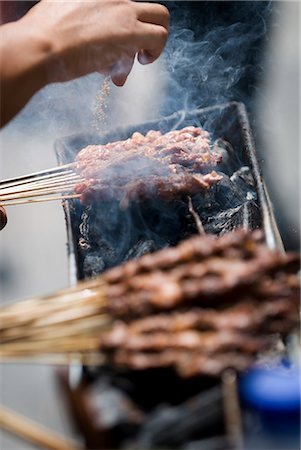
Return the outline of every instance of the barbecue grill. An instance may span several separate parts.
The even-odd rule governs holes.
[[[68,374],[61,372],[61,379],[70,404],[75,421],[84,435],[89,448],[110,448],[125,444],[136,430],[138,434],[136,446],[169,446],[173,448],[238,448],[241,444],[241,434],[240,413],[236,389],[236,378],[234,373],[226,374],[221,382],[203,377],[184,383],[167,371],[155,372],[150,371],[145,374],[117,374],[111,371],[82,367],[75,364]],[[56,143],[57,158],[60,164],[67,164],[73,161],[80,150],[89,144],[100,144],[127,139],[137,130],[143,134],[150,130],[158,130],[165,133],[173,129],[179,129],[189,125],[200,126],[210,132],[212,140],[224,139],[232,150],[229,154],[221,170],[229,176],[242,167],[249,167],[255,194],[251,202],[246,202],[240,209],[234,220],[227,223],[227,232],[240,226],[252,230],[260,228],[264,231],[265,241],[270,248],[283,251],[283,245],[277,228],[268,194],[261,174],[245,107],[240,103],[233,102],[190,111],[180,111],[168,117],[125,128],[115,129],[103,134],[81,133],[61,139]],[[78,200],[65,200],[63,204],[66,220],[71,282],[85,278],[83,250],[80,245],[83,218],[90,214]],[[138,423],[128,418],[135,416],[135,402],[139,403],[147,412],[143,427],[138,433]],[[115,422],[106,428],[103,421],[97,417],[104,406],[112,412]],[[147,387],[150,383],[156,385],[157,391],[155,395]],[[171,407],[163,407],[162,400],[170,403]],[[183,420],[179,433],[174,429]],[[123,385],[127,383],[130,387],[130,394]],[[191,225],[188,219],[186,225],[189,230]],[[78,377],[74,385],[74,376]],[[207,408],[207,415],[202,413]]]
[[[256,205],[251,203],[242,209],[240,216],[230,227],[244,227],[250,229],[263,228],[267,245],[271,248],[283,251],[283,245],[274,217],[272,208],[264,181],[263,181],[257,158],[253,139],[250,128],[246,110],[243,104],[234,102],[190,111],[180,111],[168,117],[125,128],[115,129],[103,134],[97,134],[85,133],[77,134],[58,140],[55,148],[59,164],[67,164],[73,162],[78,152],[87,145],[94,144],[104,144],[118,140],[127,139],[133,132],[138,131],[143,134],[150,130],[159,130],[163,133],[190,125],[201,126],[211,133],[212,140],[221,138],[231,145],[233,151],[231,158],[223,167],[223,171],[230,174],[244,166],[249,166],[254,183],[254,188],[256,195]],[[63,203],[65,213],[67,229],[71,282],[84,278],[82,253],[78,244],[80,238],[79,229],[84,208],[78,201],[70,200]]]

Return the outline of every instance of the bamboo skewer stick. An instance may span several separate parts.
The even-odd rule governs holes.
[[[199,235],[205,235],[206,233],[200,218],[198,214],[195,210],[193,206],[192,200],[190,196],[188,196],[188,203],[189,211],[195,221],[196,225]]]
[[[112,320],[105,310],[106,298],[104,294],[104,284],[100,277],[86,282],[80,283],[76,286],[63,290],[56,295],[24,301],[1,309],[0,337],[1,341],[0,354],[0,360],[16,357],[30,357],[36,354],[55,355],[62,353],[82,353],[97,352],[99,348],[99,339],[102,332],[111,326]]]
[[[50,179],[45,179],[38,181],[30,182],[22,184],[13,188],[0,188],[0,197],[1,197],[15,193],[24,192],[29,192],[40,188],[53,186],[58,185],[65,183],[72,183],[83,181],[83,179],[78,174],[73,173],[62,176],[57,176]]]
[[[62,165],[57,167],[40,171],[25,175],[8,179],[2,180],[0,182],[0,187],[2,187],[5,185],[12,185],[19,184],[19,182],[23,182],[28,179],[40,176],[51,174],[55,172],[59,172],[64,171],[75,166],[75,163],[70,163],[68,164]]]
[[[27,187],[33,184],[49,183],[54,180],[60,180],[64,178],[73,176],[77,175],[79,176],[77,173],[71,170],[67,170],[58,173],[54,173],[37,177],[30,178],[30,179],[7,185],[5,185],[2,188],[0,184],[0,192],[5,192],[3,191],[11,190],[15,191],[19,188]]]
[[[107,317],[104,312],[97,308],[93,308],[90,304],[89,309],[87,306],[85,311],[83,307],[72,311],[68,317],[68,311],[64,311],[60,315],[60,312],[51,314],[51,319],[50,323],[44,322],[39,319],[36,321],[31,320],[26,322],[20,323],[15,319],[15,324],[12,320],[9,326],[1,327],[0,335],[2,343],[7,339],[19,338],[20,332],[30,335],[43,332],[48,332],[46,331],[56,329],[66,324],[69,328],[77,322],[83,326],[86,320],[93,318],[96,316],[103,319]],[[54,316],[56,316],[56,321],[54,321]]]
[[[68,326],[68,331],[69,335],[75,335],[80,332],[95,331],[101,331],[110,323],[110,319],[106,316],[102,314],[96,315],[96,314],[88,317],[82,320],[78,320],[73,324]],[[41,336],[41,329],[32,329],[28,327],[16,327],[8,330],[5,334],[1,335],[1,340],[4,345],[7,340],[14,340],[15,343],[17,340],[30,339]],[[45,327],[42,332],[47,335],[53,337],[58,337],[62,338],[66,335],[66,330],[65,325],[58,325],[50,327]]]
[[[222,384],[224,404],[225,418],[227,433],[231,440],[234,449],[237,450],[244,448],[242,425],[241,410],[240,411],[239,399],[237,389],[237,377],[235,371],[231,369],[229,369],[224,372],[222,379],[223,384]]]
[[[99,347],[99,332],[96,336],[82,335],[76,338],[73,336],[62,339],[59,337],[56,339],[42,338],[37,341],[30,341],[5,344],[1,344],[0,359],[6,354],[11,355],[23,355],[21,354],[29,355],[37,353],[41,353],[45,355],[49,354],[69,353],[82,352],[97,351]]]
[[[42,425],[37,423],[32,420],[27,418],[16,412],[11,410],[4,406],[0,406],[0,427],[13,434],[23,439],[32,443],[38,447],[47,450],[79,450],[80,448],[76,443],[56,433]]]
[[[103,366],[106,360],[103,354],[96,352],[74,352],[72,353],[63,353],[43,355],[34,355],[36,354],[21,356],[23,355],[14,355],[6,354],[1,357],[1,364],[3,363],[12,364],[10,363],[19,364],[37,364],[63,366],[69,365],[75,362],[82,365],[91,366]]]
[[[41,302],[32,303],[32,309],[27,307],[31,305],[26,306],[27,302],[24,302],[25,305],[12,311],[4,309],[1,313],[1,317],[0,334],[7,328],[21,324],[30,325],[32,326],[34,322],[40,320],[40,324],[42,321],[42,326],[48,323],[55,323],[56,318],[52,319],[56,313],[61,320],[62,312],[66,311],[69,318],[73,311],[80,310],[87,305],[93,308],[94,311],[101,309],[104,304],[104,300],[99,298],[99,293],[95,292],[90,292],[88,297],[80,298],[81,293],[78,294],[79,298],[77,299],[75,293],[73,301],[72,296],[68,298],[59,297],[59,301],[55,302],[46,299]],[[46,314],[52,313],[51,317]]]
[[[76,185],[84,180],[81,176],[72,169],[76,163],[72,163],[19,177],[4,180],[0,182],[0,205],[5,206],[58,200],[71,199],[79,198],[80,195],[73,192]]]
[[[0,329],[3,329],[7,323],[12,318],[18,318],[19,321],[28,321],[30,317],[40,317],[45,315],[49,311],[54,311],[63,308],[69,308],[70,302],[72,307],[73,307],[93,298],[94,305],[98,301],[100,302],[105,300],[103,293],[103,284],[101,280],[96,278],[95,280],[90,280],[87,282],[83,282],[64,290],[60,291],[55,295],[45,296],[43,299],[37,298],[26,300],[9,305],[0,308],[1,318],[5,319],[5,324],[3,320],[0,324]],[[30,316],[31,313],[34,316]]]
[[[28,194],[27,192],[13,193],[8,194],[4,195],[0,195],[0,202],[4,201],[5,203],[6,198],[8,201],[18,199],[41,196],[52,194],[56,194],[60,193],[69,192],[75,187],[76,183],[72,181],[72,184],[61,184],[57,186],[51,187],[42,187],[41,189],[37,189],[32,192]]]
[[[50,197],[42,198],[26,199],[20,200],[16,200],[1,202],[0,200],[0,206],[10,206],[24,204],[37,203],[41,202],[62,200],[79,198],[82,196],[79,194],[62,195],[58,195]]]

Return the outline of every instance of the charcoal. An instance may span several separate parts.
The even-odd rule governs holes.
[[[103,239],[100,239],[95,242],[95,248],[96,248],[99,255],[102,255],[105,265],[105,266],[102,270],[102,271],[106,268],[112,267],[117,264],[118,264],[119,259],[118,257],[118,253],[114,244],[114,242],[107,241]]]
[[[254,179],[251,172],[250,168],[247,166],[242,166],[232,174],[230,178],[232,182],[237,184],[237,186],[244,190],[246,186],[249,188],[253,188],[254,192],[255,186]],[[257,195],[255,194],[257,193],[253,192],[254,195]]]
[[[92,277],[97,275],[103,271],[105,267],[105,263],[102,257],[97,253],[92,253],[85,256],[83,263],[83,268],[84,272],[88,277]]]
[[[212,150],[217,153],[221,154],[222,158],[221,169],[227,174],[231,173],[239,167],[240,163],[239,157],[238,156],[233,147],[229,142],[224,139],[220,138],[217,138],[213,144]]]
[[[98,274],[109,268],[119,265],[123,262],[163,248],[176,245],[182,240],[198,232],[195,220],[189,210],[189,200],[186,195],[176,200],[167,202],[157,197],[143,201],[133,201],[125,211],[120,210],[119,201],[99,202],[83,208],[79,228],[78,247],[82,277],[90,277]],[[239,227],[255,228],[260,221],[260,214],[256,201],[256,197],[253,185],[252,175],[248,167],[244,166],[234,172],[231,177],[224,174],[220,182],[206,191],[192,196],[192,202],[195,211],[199,216],[207,233],[221,234]]]
[[[156,198],[142,205],[137,205],[136,211],[136,215],[139,216],[139,231],[143,232],[145,238],[148,238],[148,233],[151,233],[152,238],[156,237],[156,242],[157,244],[161,243],[160,247],[163,248],[167,244],[174,245],[182,239],[185,234],[188,222],[187,221],[187,204],[186,200],[177,200],[173,202],[166,203]]]
[[[201,215],[202,222],[207,233],[210,233],[222,235],[228,232],[241,227],[247,227],[251,225],[254,230],[258,223],[260,212],[256,204],[252,201],[247,201],[244,203],[234,208],[230,208],[223,211],[218,212],[213,216],[209,217],[207,220]]]
[[[79,249],[83,252],[84,252],[90,249],[90,245],[89,242],[82,237],[79,238],[78,246],[79,244]]]
[[[247,197],[247,191],[248,193],[247,187],[245,183],[243,187],[239,186],[236,182],[231,180],[232,179],[228,177],[224,173],[223,178],[215,188],[215,201],[217,204],[219,210],[226,210],[229,208],[234,208],[240,205],[246,201]]]
[[[233,449],[233,445],[229,442],[229,438],[226,437],[228,436],[223,436],[219,437],[216,437],[204,439],[189,442],[180,448],[183,450],[228,450]]]
[[[88,208],[87,206],[81,216],[81,222],[79,228],[80,235],[81,235],[83,240],[88,241],[89,231],[89,224],[91,207],[89,206]]]
[[[137,258],[147,253],[151,253],[159,249],[159,248],[153,240],[139,240],[129,251],[126,255],[124,259],[124,261],[128,261],[128,260]]]
[[[122,429],[123,434],[130,434],[135,431],[142,421],[144,417],[143,413],[130,399],[122,390],[113,386],[108,379],[104,377],[92,385],[91,392],[91,400],[93,409],[95,412],[94,420],[97,426],[102,429]]]
[[[138,434],[136,441],[137,448],[161,448],[166,445],[170,448],[178,448],[189,439],[206,435],[221,428],[221,424],[223,420],[222,407],[222,395],[219,386],[208,391],[203,392],[194,398],[190,399],[178,406],[161,405],[154,409],[145,420]]]

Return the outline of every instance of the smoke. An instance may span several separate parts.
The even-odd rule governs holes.
[[[161,111],[163,115],[169,114],[181,109],[190,110],[194,108],[208,106],[233,100],[242,101],[249,106],[256,89],[255,86],[262,71],[263,40],[266,36],[267,28],[266,22],[271,14],[272,6],[270,2],[166,2],[171,12],[171,30],[169,39],[165,52],[165,64],[160,75],[164,80],[166,91]]]
[[[272,12],[272,2],[253,1],[235,2],[174,1],[166,3],[171,15],[171,26],[169,39],[163,55],[158,64],[142,67],[136,62],[134,70],[128,81],[128,88],[113,88],[108,109],[109,123],[128,124],[130,116],[132,123],[158,117],[158,114],[167,115],[179,110],[189,110],[199,106],[207,106],[232,100],[241,101],[249,105],[256,88],[256,83],[261,73],[262,45],[267,29],[266,23]],[[42,132],[50,139],[85,130],[92,131],[95,124],[94,102],[104,78],[96,73],[70,82],[52,84],[39,91],[24,109],[7,128],[14,128],[14,132],[37,134]]]
[[[199,106],[207,106],[231,100],[243,101],[249,107],[255,91],[256,82],[261,70],[261,45],[266,34],[266,24],[272,9],[272,3],[264,2],[194,2],[174,1],[166,3],[171,12],[171,31],[167,46],[162,57],[155,65],[139,67],[139,78],[137,83],[137,63],[125,89],[113,88],[108,110],[109,122],[108,127],[112,128],[124,124],[142,122],[149,119],[167,115],[179,110],[189,110]],[[66,83],[49,85],[35,95],[29,103],[1,133],[3,163],[1,177],[5,178],[50,167],[56,164],[53,146],[57,138],[75,133],[84,133],[94,130],[94,103],[104,78],[97,74],[92,74],[83,78]],[[45,222],[41,224],[41,218],[45,216],[42,206],[35,205],[24,210],[19,208],[9,211],[10,224],[5,233],[11,231],[14,218],[17,227],[27,221],[27,234],[19,229],[20,240],[26,241],[28,234],[32,232],[34,225],[38,236],[40,229],[46,230]],[[49,228],[48,239],[41,236],[45,247],[45,241],[64,241],[64,236],[59,240],[54,230],[63,224]],[[20,268],[28,275],[27,262],[24,257]],[[20,261],[18,245],[14,257]],[[12,232],[11,243],[16,239]],[[128,229],[123,235],[128,239]],[[57,210],[61,213],[61,208],[57,204]],[[131,220],[124,225],[131,226]],[[52,207],[47,204],[47,212]],[[51,215],[53,224],[54,211]]]

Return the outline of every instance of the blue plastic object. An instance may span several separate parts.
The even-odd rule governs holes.
[[[282,365],[272,369],[256,368],[250,371],[241,381],[241,392],[242,398],[246,405],[259,411],[266,412],[291,413],[300,412],[300,372],[299,368],[293,367],[286,367]]]

